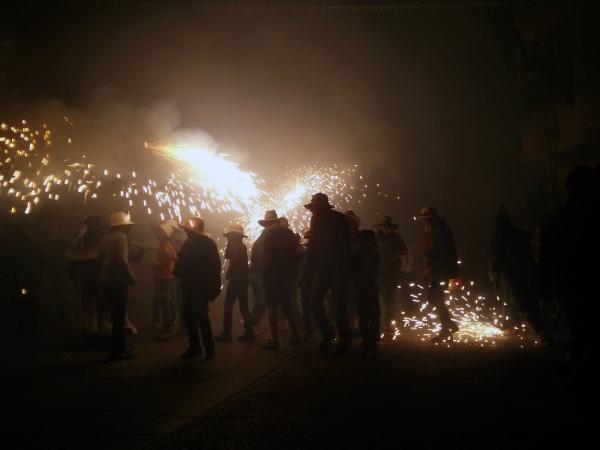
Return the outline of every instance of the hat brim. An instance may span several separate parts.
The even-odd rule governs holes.
[[[109,223],[109,228],[113,228],[119,226],[129,226],[136,225],[136,223],[132,222],[127,222],[129,223],[110,224]]]
[[[275,218],[277,219],[264,220],[262,219],[258,221],[259,225],[265,227],[269,224],[274,223],[278,223],[280,222],[280,218]]]
[[[249,236],[247,236],[242,233],[235,231],[229,231],[224,233],[223,232],[223,236],[228,237],[232,236],[230,235],[241,236],[242,238],[246,238]]]
[[[200,231],[193,228],[185,225],[183,224],[178,224],[178,226],[184,229],[192,232],[202,236],[206,236],[208,234],[204,231]]]
[[[305,204],[304,206],[307,210],[311,210],[318,206],[322,205],[330,209],[333,209],[333,205],[332,205],[329,203],[325,204],[315,203],[308,203],[310,204]]]

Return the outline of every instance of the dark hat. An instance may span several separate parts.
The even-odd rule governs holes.
[[[199,217],[191,217],[185,222],[178,225],[181,227],[189,231],[196,233],[196,234],[206,236],[205,227],[205,223],[203,219]]]
[[[392,218],[389,216],[383,216],[383,221],[374,225],[376,227],[383,227],[388,228],[392,230],[398,229],[398,225],[394,224]]]
[[[223,233],[224,236],[228,238],[231,237],[236,237],[247,238],[247,237],[244,233],[243,227],[241,225],[237,224],[231,224],[228,228],[227,232]]]
[[[277,214],[278,213],[274,210],[270,210],[265,212],[265,214],[264,219],[258,221],[258,222],[261,226],[265,227],[270,224],[275,223],[279,223],[280,219]]]
[[[329,203],[328,196],[325,194],[321,193],[317,193],[312,196],[310,203],[304,205],[305,208],[310,210],[315,207],[318,206],[324,206],[330,209],[334,207]]]

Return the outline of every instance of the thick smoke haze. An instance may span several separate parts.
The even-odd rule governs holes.
[[[61,121],[66,114],[72,121],[73,150],[85,142],[85,152],[99,162],[141,167],[146,163],[143,142],[179,136],[187,130],[203,130],[221,150],[266,180],[273,180],[289,167],[312,163],[350,165],[357,164],[372,182],[382,183],[388,192],[400,195],[400,201],[374,201],[361,211],[368,226],[385,213],[393,215],[414,247],[418,246],[418,226],[410,220],[421,206],[436,205],[454,229],[465,258],[484,271],[486,249],[495,210],[505,201],[504,182],[517,160],[518,140],[511,116],[513,33],[508,15],[502,9],[449,9],[380,13],[235,10],[112,4],[101,6],[71,4],[65,13],[49,8],[32,17],[27,10],[14,7],[14,21],[2,30],[4,80],[9,87],[0,99],[16,117],[25,113]]]

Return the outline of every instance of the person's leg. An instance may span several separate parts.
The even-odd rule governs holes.
[[[185,324],[189,342],[189,350],[200,354],[201,350],[199,339],[198,326],[198,319],[199,315],[197,311],[198,309],[196,302],[194,289],[184,288],[182,293],[183,295],[183,312]]]
[[[302,316],[305,334],[305,338],[308,339],[312,338],[313,334],[313,310],[311,290],[311,279],[302,279],[300,285],[300,291],[302,310]]]
[[[289,279],[287,283],[282,283],[281,287],[281,307],[290,329],[291,335],[290,342],[296,346],[299,342],[300,338],[299,327],[299,314],[297,308],[297,303],[295,306],[296,298],[295,291],[296,286],[295,279]]]
[[[110,357],[117,358],[122,356],[125,351],[125,330],[128,288],[127,284],[118,282],[112,282],[107,284],[108,296],[111,306],[112,328]]]
[[[264,289],[262,277],[261,275],[253,274],[250,279],[251,289],[253,294],[254,300],[254,304],[251,317],[252,326],[254,327],[259,325],[263,317],[266,310],[266,306],[264,296]]]
[[[346,295],[347,291],[347,280],[340,276],[335,276],[332,281],[332,299],[334,304],[335,310],[336,325],[339,337],[339,347],[343,350],[351,345],[351,337],[347,303]]]
[[[364,286],[357,286],[356,291],[356,302],[359,326],[361,334],[362,340],[362,344],[364,347],[368,347],[370,336],[370,325],[369,308],[368,301],[369,303],[368,293],[365,292]]]
[[[248,302],[248,281],[244,279],[239,281],[238,292],[237,293],[240,311],[244,324],[245,333],[252,333],[252,320]]]
[[[162,327],[162,332],[164,336],[174,333],[175,323],[175,280],[171,279],[162,279],[158,281],[159,293],[159,297],[163,322]]]
[[[161,280],[155,276],[154,279],[153,311],[153,316],[152,320],[154,326],[159,326],[161,323],[162,296],[162,291]]]
[[[334,337],[327,315],[325,308],[325,297],[330,287],[329,279],[320,274],[316,274],[313,278],[312,293],[313,308],[315,316],[320,328],[322,341],[325,344],[329,343]]]
[[[232,334],[233,306],[235,302],[238,295],[238,288],[237,284],[235,280],[229,280],[226,292],[224,306],[223,330],[220,338],[230,339]]]
[[[440,287],[440,279],[433,279],[430,284],[431,286],[429,290],[429,298],[430,304],[436,308],[440,320],[441,328],[440,336],[444,336],[449,335],[458,330],[456,324],[452,321],[448,305],[446,305],[443,291]]]
[[[377,348],[380,337],[380,309],[379,298],[377,290],[374,285],[370,290],[368,295],[369,301],[369,324],[370,344],[371,348],[375,350]]]
[[[210,359],[214,358],[215,354],[215,348],[209,314],[209,302],[208,298],[203,297],[196,299],[198,319],[198,323],[200,328],[203,343],[207,353],[207,358]]]

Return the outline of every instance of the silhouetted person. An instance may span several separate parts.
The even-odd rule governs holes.
[[[84,222],[83,226],[75,236],[66,253],[69,264],[69,273],[73,284],[80,288],[83,332],[87,335],[88,345],[95,345],[98,335],[105,331],[106,309],[106,302],[100,294],[98,259],[98,247],[105,230],[105,222],[100,216],[88,216]]]
[[[177,281],[173,272],[177,257],[176,246],[174,242],[171,238],[176,232],[176,223],[165,222],[155,229],[155,234],[159,243],[154,264],[154,277],[155,295],[157,298],[162,318],[162,330],[155,340],[162,341],[171,338],[175,333],[175,322],[177,314]]]
[[[276,212],[272,210],[266,212],[264,220],[259,221],[260,225],[266,228],[263,261],[263,277],[265,300],[268,309],[271,338],[264,348],[271,350],[276,350],[280,348],[278,328],[278,311],[280,307],[288,322],[291,332],[290,345],[298,345],[300,341],[297,323],[291,304],[296,284],[296,270],[298,254],[298,240],[290,229],[282,226]]]
[[[439,342],[452,338],[452,334],[458,330],[456,324],[452,321],[448,307],[444,301],[443,291],[440,286],[441,282],[447,283],[449,279],[458,277],[457,253],[454,237],[451,230],[440,217],[436,208],[432,207],[426,207],[421,210],[418,218],[423,226],[423,238],[422,243],[425,279],[430,286],[429,293],[429,303],[435,307],[440,319],[441,329],[439,335],[431,340],[434,342]]]
[[[379,250],[380,261],[379,270],[379,281],[378,283],[383,307],[385,308],[384,321],[386,329],[390,328],[392,320],[397,319],[396,314],[396,310],[398,294],[398,288],[402,275],[402,269],[403,259],[408,255],[408,250],[402,238],[396,231],[398,227],[389,216],[384,216],[383,221],[375,225],[377,232],[377,243]]]
[[[242,240],[246,237],[241,226],[236,224],[232,224],[224,235],[227,239],[227,245],[225,251],[225,258],[229,261],[229,265],[226,275],[228,282],[225,298],[223,329],[222,334],[214,339],[219,342],[232,342],[232,334],[233,306],[237,300],[239,303],[239,307],[244,323],[245,332],[241,340],[245,340],[245,337],[253,335],[252,324],[248,303],[248,287],[249,283],[248,266],[248,255],[246,246]]]
[[[595,341],[600,297],[598,283],[599,266],[598,257],[600,253],[599,234],[600,227],[599,214],[600,200],[598,194],[598,176],[591,168],[584,166],[576,166],[567,177],[567,186],[568,198],[547,221],[542,230],[542,243],[540,251],[542,298],[547,301],[557,298],[561,309],[565,311],[571,330],[571,362],[573,369],[592,366],[592,351],[596,345]]]
[[[314,316],[312,296],[312,285],[313,275],[307,263],[308,257],[308,246],[310,238],[310,234],[309,230],[305,230],[299,244],[299,260],[298,264],[299,268],[299,278],[298,282],[302,311],[302,317],[305,335],[303,340],[308,341],[313,338],[314,332]]]
[[[338,351],[342,352],[347,351],[351,344],[350,326],[346,298],[346,291],[350,276],[351,236],[349,224],[344,214],[333,210],[327,196],[321,192],[312,196],[311,203],[304,205],[312,214],[310,229],[310,240],[308,246],[308,265],[313,274],[313,299],[315,311],[315,316],[320,325],[322,338],[321,348],[326,351],[334,338],[334,333],[326,315],[324,300],[326,295],[330,290],[335,311],[335,316],[339,341]]]
[[[380,339],[380,308],[378,286],[377,282],[379,273],[379,253],[375,233],[371,230],[358,230],[353,248],[352,259],[352,278],[356,295],[356,302],[364,356],[371,357],[377,350],[378,343]]]
[[[194,358],[203,354],[199,338],[199,328],[207,355],[207,359],[215,359],[215,349],[209,315],[209,304],[219,296],[221,289],[221,261],[215,242],[205,234],[204,220],[198,217],[192,217],[180,226],[184,228],[188,237],[184,243],[176,261],[174,275],[182,280],[183,311],[189,342],[189,347],[180,357],[185,358]]]
[[[542,340],[546,340],[546,333],[539,305],[539,299],[536,287],[536,265],[532,248],[530,233],[513,225],[505,208],[501,207],[497,214],[495,228],[491,240],[489,252],[489,273],[494,288],[500,297],[513,307],[512,315],[521,314],[535,332]],[[513,318],[508,322],[514,326],[515,322]]]
[[[251,323],[250,332],[244,334],[240,340],[247,341],[254,340],[254,332],[261,322],[266,310],[266,306],[264,297],[263,274],[263,259],[266,230],[265,228],[254,242],[251,250],[249,270],[249,277],[250,286],[254,300],[254,304],[251,313]]]
[[[135,276],[129,263],[130,259],[139,259],[130,256],[128,235],[133,224],[127,214],[123,212],[117,212],[110,215],[109,226],[109,231],[101,240],[98,247],[99,278],[102,294],[109,304],[111,308],[112,330],[109,357],[113,360],[131,359],[134,357],[131,347],[125,345],[125,331],[128,293],[129,285],[135,284]]]

